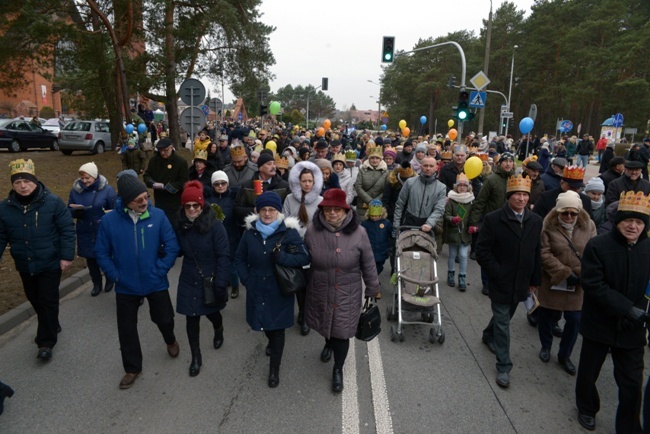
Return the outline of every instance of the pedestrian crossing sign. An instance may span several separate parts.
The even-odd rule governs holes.
[[[471,91],[469,101],[469,107],[477,108],[481,108],[485,107],[486,99],[487,95],[486,92]]]

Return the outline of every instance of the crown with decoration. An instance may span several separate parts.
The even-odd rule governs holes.
[[[357,152],[353,150],[347,150],[345,153],[346,162],[348,160],[353,161],[357,159]]]
[[[366,153],[368,157],[376,156],[382,158],[383,158],[383,150],[381,146],[378,146],[373,143],[369,142],[369,144],[366,148]]]
[[[343,163],[346,163],[346,156],[347,152],[345,154],[341,153],[337,153],[333,155],[332,159],[332,163],[339,161]],[[355,151],[347,151],[349,152],[353,152]],[[356,157],[356,153],[355,152],[355,157]]]
[[[240,145],[234,145],[236,146],[231,146],[230,151],[231,158],[232,157],[236,157],[234,158],[240,157],[244,157],[247,155],[244,147]]]
[[[477,154],[479,151],[477,146],[473,146],[468,148],[468,153],[471,154]]]
[[[452,152],[450,151],[444,151],[440,153],[442,161],[443,160],[451,160],[452,158]]]
[[[517,176],[512,176],[508,178],[507,185],[507,193],[514,192],[525,192],[530,193],[531,189],[531,183],[532,183],[531,179],[527,177],[525,178],[520,175],[515,175]]]
[[[205,160],[206,162],[208,158],[208,154],[207,150],[196,149],[194,153],[194,159]]]
[[[21,159],[11,161],[10,166],[12,176],[16,174],[23,173],[27,173],[35,176],[35,169],[34,164],[31,159],[27,160]]]
[[[565,166],[562,173],[561,177],[569,180],[580,181],[584,180],[585,169],[577,166]]]
[[[482,160],[483,162],[487,162],[489,158],[489,154],[485,153],[478,153],[477,155],[481,161]]]
[[[288,158],[285,157],[280,155],[275,155],[275,162],[276,168],[281,168],[288,169],[289,163]]]
[[[538,161],[538,157],[534,155],[529,157],[528,157],[522,162],[522,166],[526,166],[529,162],[534,161]]]
[[[617,211],[635,212],[646,215],[650,215],[650,195],[645,195],[640,191],[636,193],[633,191],[629,191],[625,192],[622,192],[619,199]]]

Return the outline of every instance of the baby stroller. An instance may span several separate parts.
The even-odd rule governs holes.
[[[392,305],[387,307],[387,320],[398,320],[397,328],[391,325],[391,341],[404,340],[403,325],[408,324],[419,324],[428,325],[433,324],[429,334],[429,341],[434,344],[436,340],[441,344],[445,342],[445,336],[442,326],[436,261],[437,260],[436,245],[434,238],[417,227],[407,226],[399,226],[396,244],[396,262],[397,282],[392,281],[396,287]],[[404,320],[405,313],[410,320]]]

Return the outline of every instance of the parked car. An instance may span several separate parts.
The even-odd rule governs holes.
[[[60,128],[59,119],[57,118],[51,118],[43,123],[42,122],[42,127],[56,135],[60,132]]]
[[[94,154],[100,154],[107,150],[112,150],[111,136],[108,122],[104,121],[89,121],[75,120],[65,125],[59,132],[59,147],[64,155],[71,155],[73,151],[89,151]]]
[[[55,151],[59,149],[58,136],[38,126],[31,125],[27,120],[5,119],[0,121],[0,146],[8,148],[12,152],[24,151],[30,148],[48,148]]]

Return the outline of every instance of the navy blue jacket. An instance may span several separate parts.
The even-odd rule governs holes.
[[[230,188],[222,194],[216,192],[213,187],[206,188],[204,190],[204,197],[207,202],[211,204],[217,204],[221,209],[225,217],[222,223],[226,230],[230,247],[231,259],[234,258],[240,239],[241,228],[237,227],[234,214],[235,199],[237,195],[237,190]]]
[[[112,186],[108,185],[108,182],[104,176],[100,175],[90,187],[86,187],[78,178],[73,184],[73,187],[70,193],[68,204],[72,217],[77,219],[76,225],[77,243],[77,252],[78,256],[86,258],[95,258],[94,247],[100,222],[107,210],[113,210],[115,205],[116,195],[115,191]],[[70,207],[70,204],[84,205],[84,209],[77,209]]]
[[[384,263],[388,257],[389,242],[391,238],[392,228],[391,222],[386,218],[381,218],[376,221],[374,221],[369,218],[361,222],[361,226],[366,230],[372,249],[375,260],[375,262]]]

